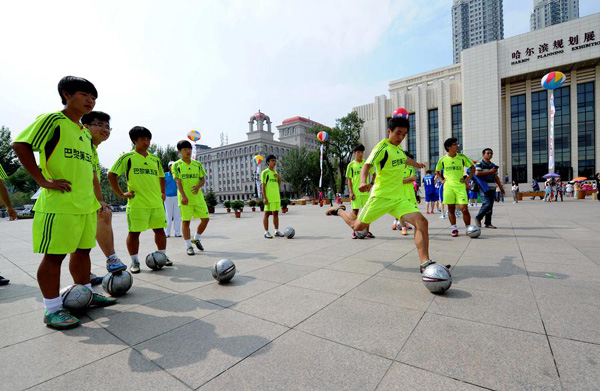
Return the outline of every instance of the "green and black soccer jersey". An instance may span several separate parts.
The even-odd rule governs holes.
[[[2,179],[3,180],[8,178],[7,174],[6,173],[1,164],[0,165],[0,179]]]
[[[408,182],[410,183],[403,183],[403,187],[405,196],[407,199],[416,201],[416,196],[415,192],[414,183],[412,182]],[[408,178],[416,175],[416,171],[414,167],[409,165],[405,165],[405,167],[403,171],[404,178]]]
[[[438,162],[436,166],[436,171],[443,171],[444,178],[446,179],[444,186],[453,186],[455,187],[460,186],[464,187],[466,185],[460,182],[465,174],[465,169],[473,166],[472,161],[465,155],[458,153],[455,157],[451,157],[448,155],[443,156]]]
[[[279,182],[275,175],[278,172],[268,169],[263,170],[261,174],[261,184],[265,184],[265,192],[264,196],[266,196],[269,203],[279,203],[280,201]]]
[[[163,207],[162,194],[159,178],[164,178],[164,172],[159,158],[152,154],[148,153],[146,157],[135,151],[131,151],[122,155],[114,164],[109,172],[119,175],[124,174],[127,182],[128,191],[134,191],[134,197],[128,200],[128,208],[135,208],[133,209],[145,208],[149,209]]]
[[[172,164],[171,171],[174,178],[181,180],[183,189],[188,199],[188,205],[197,205],[203,203],[203,194],[201,188],[196,195],[192,192],[192,188],[200,183],[200,179],[206,176],[206,172],[202,164],[195,160],[191,160],[189,165],[181,159]],[[178,192],[178,202],[181,207],[181,192]]]
[[[72,121],[60,111],[39,116],[36,121],[24,130],[15,138],[14,142],[30,144],[34,152],[39,152],[39,166],[44,177],[48,180],[64,179],[71,182],[71,192],[63,192],[43,188],[34,208],[35,212],[74,214],[88,214],[98,209],[100,205],[95,196],[93,186],[93,154],[91,136],[82,126]]]
[[[92,143],[93,157],[92,159],[95,172],[99,182],[100,182],[101,178],[101,168],[97,151],[97,147]]]
[[[404,170],[406,161],[406,156],[401,146],[395,146],[388,139],[384,139],[375,146],[366,161],[366,164],[373,165],[377,173],[374,186],[371,192],[371,197],[376,197],[395,200],[400,199],[405,199],[403,187]]]
[[[357,162],[355,159],[348,164],[346,172],[346,177],[351,179],[352,183],[352,190],[355,195],[368,195],[370,192],[362,192],[359,190],[360,184],[360,173],[366,161]],[[374,171],[373,166],[369,171],[369,175],[373,175]]]

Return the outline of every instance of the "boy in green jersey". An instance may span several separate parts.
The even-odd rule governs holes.
[[[10,220],[16,220],[18,216],[16,211],[13,208],[9,197],[8,192],[3,182],[8,177],[2,166],[0,164],[0,200],[6,207],[8,215]],[[4,285],[9,284],[10,280],[0,276],[0,285]]]
[[[459,205],[463,215],[463,220],[467,228],[471,222],[471,217],[468,208],[468,199],[466,185],[473,178],[474,170],[470,170],[469,174],[465,176],[465,170],[473,165],[472,161],[466,156],[458,152],[459,148],[458,140],[455,138],[450,138],[444,141],[444,148],[448,153],[439,160],[436,166],[436,176],[440,179],[443,184],[443,204],[448,205],[448,217],[450,221],[452,231],[451,236],[454,237],[458,236],[458,229],[456,223],[456,205]],[[441,173],[443,169],[443,178]]]
[[[126,241],[127,246],[132,262],[130,268],[131,273],[140,273],[139,255],[139,239],[140,233],[149,229],[154,231],[155,241],[158,251],[166,255],[166,235],[164,229],[167,225],[166,216],[163,203],[166,197],[164,173],[160,159],[156,156],[147,152],[151,142],[152,134],[146,127],[136,126],[129,131],[130,138],[134,145],[134,150],[124,154],[115,162],[108,175],[109,182],[116,195],[128,200],[126,212],[129,232]],[[119,187],[118,178],[120,174],[124,174],[127,182],[127,191],[123,192]],[[166,266],[172,266],[172,262],[167,258]]]
[[[371,186],[367,179],[370,169],[375,165],[377,174],[375,182],[366,204],[357,217],[354,213],[345,210],[345,206],[332,207],[325,214],[340,216],[355,231],[365,230],[366,226],[387,213],[397,218],[402,219],[415,227],[414,239],[420,261],[420,268],[421,272],[430,264],[434,263],[429,257],[429,250],[428,221],[420,212],[412,200],[407,199],[403,190],[404,166],[409,165],[419,169],[425,166],[407,157],[400,146],[410,127],[408,120],[402,117],[395,117],[388,121],[388,137],[376,145],[367,159],[361,171],[359,189],[364,192],[370,190]]]
[[[417,179],[416,172],[414,167],[409,165],[405,165],[403,173],[404,177],[402,181],[403,185],[402,189],[404,193],[406,199],[411,200],[417,207],[417,202],[414,183]],[[412,229],[406,222],[395,218],[392,228],[393,230],[400,226],[402,235],[408,235],[407,229]],[[414,159],[413,154],[412,156],[409,152],[405,152],[406,156],[411,159]]]
[[[177,143],[177,148],[182,158],[172,165],[171,170],[178,187],[178,204],[181,212],[182,224],[182,231],[187,250],[187,254],[191,256],[195,254],[192,244],[196,246],[198,250],[203,251],[204,249],[200,241],[201,235],[205,230],[209,222],[209,215],[207,206],[201,188],[205,184],[206,172],[202,164],[198,161],[191,159],[192,151],[192,145],[188,140],[183,140]],[[190,223],[193,217],[200,218],[200,222],[194,235],[194,239],[190,240]]]
[[[281,237],[285,236],[278,230],[279,223],[278,214],[280,207],[280,195],[279,188],[281,181],[281,177],[275,170],[277,159],[273,154],[267,156],[266,160],[268,168],[261,172],[261,180],[264,205],[264,210],[263,225],[265,230],[264,237],[271,240],[273,238],[268,229],[268,219],[270,215],[273,215],[273,222],[275,229],[275,236]]]
[[[364,163],[363,157],[365,149],[364,145],[360,144],[353,148],[354,160],[349,163],[347,167],[346,174],[347,185],[350,193],[351,204],[353,213],[358,216],[359,210],[363,208],[367,201],[370,193],[360,191],[360,173]],[[374,172],[373,167],[369,172],[371,177],[369,183],[373,184],[375,179],[376,174]],[[369,238],[376,238],[369,230],[369,225],[367,225],[367,232],[366,237]],[[354,230],[352,234],[352,239],[357,239],[358,237]]]
[[[34,252],[44,254],[37,272],[38,283],[44,298],[45,313],[44,322],[50,327],[62,329],[76,326],[81,322],[62,307],[62,299],[59,294],[61,264],[67,253],[71,255],[69,269],[75,283],[87,286],[91,291],[90,276],[90,251],[95,245],[97,214],[103,214],[108,207],[103,201],[98,180],[94,170],[91,136],[80,124],[81,117],[93,110],[98,93],[92,83],[83,78],[66,76],[58,83],[58,91],[64,106],[62,111],[42,115],[16,137],[13,147],[22,165],[42,189],[34,208],[33,235]],[[92,305],[103,306],[115,304],[117,299],[93,293]],[[39,167],[35,160],[34,151],[39,152]]]
[[[127,269],[126,265],[122,263],[116,253],[114,246],[114,238],[112,226],[112,211],[108,209],[103,213],[98,215],[96,235],[96,240],[99,246],[106,257],[106,267],[108,272],[119,272]],[[89,132],[92,138],[92,147],[94,151],[94,166],[99,183],[101,179],[101,169],[97,153],[97,147],[109,138],[111,130],[110,125],[110,116],[104,112],[98,111],[92,111],[82,117],[81,122]]]

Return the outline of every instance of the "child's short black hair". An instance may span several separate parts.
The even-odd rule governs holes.
[[[432,171],[431,170],[427,170],[426,173],[427,174],[432,174]]]
[[[365,146],[363,144],[359,144],[355,146],[352,150],[353,153],[356,152],[360,151],[363,152],[365,151]]]
[[[403,117],[393,117],[395,118],[391,118],[388,122],[388,129],[392,131],[398,127],[405,128],[409,130],[410,129],[410,125],[409,120]]]
[[[152,139],[152,135],[150,131],[146,128],[141,126],[135,126],[129,131],[129,135],[132,142],[135,143],[137,139],[141,138],[142,137],[146,137],[150,139]]]
[[[455,138],[451,137],[451,138],[446,139],[444,143],[444,147],[447,152],[449,151],[449,147],[458,142],[459,141]]]
[[[185,148],[187,148],[192,149],[192,145],[190,141],[186,140],[182,140],[177,143],[177,150],[180,151]]]
[[[65,76],[59,81],[58,86],[58,92],[61,98],[61,101],[64,106],[66,104],[66,100],[63,95],[63,91],[69,93],[67,94],[72,95],[78,91],[92,94],[96,98],[98,97],[98,93],[94,85],[86,79],[80,77],[70,76]]]
[[[108,114],[101,111],[93,111],[89,113],[84,115],[81,119],[82,124],[85,125],[89,125],[95,121],[97,120],[99,121],[103,121],[110,122],[110,117]]]
[[[266,160],[267,164],[270,160],[277,160],[276,156],[272,154],[271,154],[267,156]]]

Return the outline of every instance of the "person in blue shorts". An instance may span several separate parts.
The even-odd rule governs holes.
[[[447,217],[446,214],[446,209],[444,204],[443,203],[443,191],[444,185],[440,179],[436,177],[437,203],[439,212],[440,210],[441,212],[440,219],[444,219]],[[441,176],[443,177],[443,169],[441,172]]]

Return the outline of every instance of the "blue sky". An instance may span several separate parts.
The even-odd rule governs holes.
[[[68,74],[86,77],[100,90],[96,108],[112,115],[113,135],[100,149],[101,162],[108,167],[129,147],[127,132],[134,125],[148,126],[158,144],[175,144],[191,129],[200,130],[203,144],[218,146],[220,132],[228,133],[229,143],[245,140],[249,117],[259,109],[268,114],[276,126],[289,117],[301,115],[328,125],[349,112],[355,106],[371,102],[376,95],[386,94],[389,81],[452,64],[450,0],[304,1],[300,2],[224,0],[204,1],[60,1],[12,2],[4,6],[0,34],[4,37],[0,73],[0,124],[10,127],[14,135],[41,113],[61,109],[56,87],[59,78]],[[505,0],[504,21],[506,38],[529,31],[529,17],[533,1]],[[580,0],[580,17],[600,11],[598,0]]]

